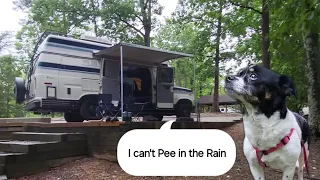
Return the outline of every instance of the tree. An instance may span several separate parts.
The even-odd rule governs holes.
[[[99,25],[98,23],[100,16],[100,4],[99,0],[89,0],[88,5],[89,3],[89,8],[88,6],[89,12],[89,18],[93,24],[94,30],[93,28],[96,37],[99,37],[100,35]]]
[[[236,2],[232,0],[230,0],[230,3],[235,6],[239,8],[244,9],[249,11],[249,13],[254,13],[258,15],[261,21],[260,25],[255,31],[262,35],[260,40],[261,42],[262,60],[263,66],[270,69],[270,53],[269,48],[270,44],[269,33],[269,28],[270,24],[269,19],[269,2],[268,0],[256,1],[247,2],[249,1],[242,1],[244,2],[238,1]]]
[[[7,117],[5,118],[12,117],[23,117],[24,113],[22,105],[19,105],[15,103],[13,90],[14,84],[14,78],[21,75],[19,66],[16,64],[18,60],[11,56],[1,56],[0,59],[0,112],[0,117]]]
[[[0,53],[11,44],[11,42],[10,38],[12,37],[11,32],[5,31],[6,32],[1,32],[0,35]]]
[[[30,9],[29,13],[31,20],[39,26],[40,31],[44,31],[48,29],[60,32],[67,34],[72,33],[73,30],[82,29],[87,29],[87,23],[89,19],[89,13],[87,8],[89,2],[84,0],[45,0],[47,1],[39,0],[34,0]]]
[[[187,24],[183,24],[176,22],[172,20],[167,20],[166,24],[162,26],[159,30],[157,34],[154,38],[154,46],[158,48],[163,49],[174,51],[190,53],[196,55],[192,58],[185,58],[181,60],[175,60],[170,63],[175,69],[175,81],[178,86],[182,86],[193,89],[193,66],[192,61],[195,60],[197,68],[201,62],[198,62],[201,58],[203,50],[200,46],[202,45],[201,41],[206,40],[198,37],[202,33],[197,29],[196,29],[192,23]],[[198,84],[199,77],[204,76],[200,73],[207,71],[203,68],[202,71],[196,71],[197,83]],[[201,53],[196,51],[201,51]],[[199,90],[196,91],[199,92]]]
[[[146,46],[151,46],[151,31],[155,28],[157,21],[157,16],[162,14],[163,7],[159,4],[157,0],[104,0],[102,4],[102,16],[103,26],[106,29],[105,34],[113,37],[117,39],[133,41],[131,40],[142,40],[143,42],[137,42]]]
[[[216,112],[220,112],[219,105],[219,90],[220,84],[219,80],[221,76],[220,71],[221,68],[220,63],[228,60],[234,58],[234,53],[230,53],[230,51],[233,51],[231,46],[231,50],[227,48],[226,36],[230,34],[230,26],[228,24],[230,20],[230,11],[228,12],[229,5],[227,1],[221,0],[214,1],[202,0],[191,0],[187,1],[179,1],[178,11],[174,14],[178,20],[182,23],[188,23],[193,22],[195,27],[199,29],[204,32],[202,38],[207,40],[206,46],[203,48],[208,52],[202,51],[203,55],[202,60],[207,60],[210,55],[212,57],[211,62],[214,66],[207,64],[201,68],[207,69],[205,71],[209,69],[211,70],[211,77],[213,77],[214,88],[212,92],[213,96],[213,100],[212,111]],[[201,79],[198,86],[200,86],[200,93],[202,93],[205,87],[202,86],[206,79]],[[225,10],[227,12],[222,12]]]
[[[309,113],[310,123],[313,130],[313,133],[319,136],[320,134],[320,94],[317,92],[320,92],[320,69],[319,34],[319,24],[320,26],[319,19],[320,11],[318,11],[309,4],[307,0],[306,2],[305,0],[306,8],[304,12],[307,18],[303,21],[307,24],[306,25],[303,35],[304,39],[304,45],[306,52],[307,70],[308,68],[307,74],[309,87],[308,91]],[[315,24],[313,20],[317,21]]]
[[[277,16],[282,17],[278,27],[277,35],[281,35],[296,40],[295,44],[300,44],[300,47],[304,47],[304,54],[302,55],[305,61],[300,65],[306,64],[306,78],[308,82],[307,94],[308,94],[309,117],[309,121],[313,134],[320,135],[320,96],[318,92],[320,91],[320,71],[319,38],[318,31],[319,33],[320,17],[319,19],[320,12],[318,8],[320,5],[319,1],[310,1],[312,2],[306,0],[300,1],[295,6],[291,6],[291,1],[285,3],[282,1],[274,1],[273,4]],[[281,43],[286,41],[280,41],[278,45],[280,47],[284,45]],[[293,35],[300,35],[301,38],[294,37]]]
[[[154,46],[158,48],[163,49],[174,51],[190,53],[195,53],[194,43],[196,36],[195,32],[196,32],[191,24],[184,25],[176,23],[171,20],[167,20],[166,24],[161,27],[156,35],[153,40]],[[178,86],[183,86],[189,88],[193,87],[193,83],[190,83],[193,78],[193,73],[192,62],[191,64],[188,58],[181,60],[175,60],[169,63],[175,68],[175,81]]]
[[[219,86],[220,88],[219,79],[219,73],[220,51],[220,41],[222,33],[222,16],[223,5],[224,5],[222,0],[219,0],[219,4],[217,24],[216,43],[215,52],[215,56],[214,60],[215,64],[214,75],[214,86],[213,97],[213,101],[212,110],[215,112],[220,112],[219,103]]]
[[[23,10],[29,9],[31,7],[34,0],[13,0],[13,4],[15,5],[16,9]]]
[[[263,66],[269,69],[270,69],[270,56],[269,51],[270,41],[268,35],[269,37],[269,9],[268,0],[262,0],[262,13],[261,11],[262,19],[261,25],[262,31],[262,58]]]
[[[222,40],[225,39],[227,32],[228,34],[228,29],[226,25],[228,21],[228,13],[223,13],[223,10],[227,10],[228,6],[227,2],[223,0],[212,1],[202,0],[201,1],[197,0],[193,0],[191,3],[191,8],[196,15],[192,17],[201,20],[198,24],[199,28],[203,28],[210,29],[211,33],[208,38],[211,39],[214,37],[213,46],[214,52],[212,53],[213,57],[214,66],[213,73],[214,84],[213,97],[212,112],[220,112],[219,103],[219,89],[220,85],[219,81],[220,75],[220,66],[221,56],[223,52],[221,52],[220,47]]]

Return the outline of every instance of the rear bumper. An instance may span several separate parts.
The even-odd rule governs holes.
[[[79,108],[78,107],[78,101],[76,100],[70,100],[52,99],[39,99],[35,100],[32,100],[26,103],[25,108],[28,111],[38,111],[36,112],[46,111],[63,112],[75,109]]]

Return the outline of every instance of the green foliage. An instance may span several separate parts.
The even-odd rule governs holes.
[[[20,71],[21,72],[16,63],[17,60],[14,57],[10,56],[1,56],[0,59],[0,112],[0,116],[1,118],[8,117],[23,117],[24,113],[22,105],[19,105],[15,103],[14,96],[14,78],[21,75]]]
[[[63,32],[67,34],[71,32],[74,28],[78,28],[82,29],[87,30],[87,23],[89,19],[90,11],[87,10],[88,4],[89,2],[85,0],[44,0],[46,1],[40,0],[34,0],[32,4],[31,8],[29,12],[30,17],[35,23],[39,25],[39,30],[44,31],[48,29],[54,30],[59,32]]]
[[[0,32],[0,52],[4,50],[9,46],[11,45],[10,37],[11,39],[12,37],[12,36],[11,32],[5,31],[4,32]]]
[[[164,49],[181,52],[186,52],[194,55],[194,58],[186,58],[176,61],[172,61],[171,64],[175,69],[175,81],[177,85],[193,89],[193,59],[196,64],[196,71],[197,97],[206,94],[210,94],[212,91],[212,76],[213,68],[212,57],[206,57],[207,54],[211,52],[208,39],[208,31],[199,29],[192,23],[177,23],[176,21],[168,20],[165,26],[162,27],[157,34],[154,40],[154,45],[159,48]]]
[[[297,98],[290,98],[287,105],[293,110],[298,111],[303,105],[307,105],[308,101],[308,84],[306,64],[306,57],[303,39],[303,34],[310,31],[318,28],[320,20],[319,16],[320,11],[316,8],[311,12],[307,12],[306,5],[308,1],[294,1],[294,6],[292,1],[288,2],[280,1],[273,1],[271,5],[272,11],[272,17],[270,37],[271,40],[272,64],[273,69],[279,72],[287,75],[292,78],[296,85],[298,93]],[[311,2],[310,6],[315,7],[319,6],[319,2],[315,1]]]
[[[150,31],[154,29],[157,25],[158,21],[157,17],[162,14],[163,7],[159,4],[157,0],[103,0],[102,4],[101,13],[101,18],[103,22],[103,28],[104,26],[103,34],[109,36],[107,37],[128,42],[132,42],[149,46],[146,42],[150,37]]]

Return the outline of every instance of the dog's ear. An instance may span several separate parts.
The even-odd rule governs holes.
[[[294,83],[288,76],[284,75],[280,75],[279,80],[279,86],[282,92],[283,91],[285,95],[286,96],[296,96],[297,94],[297,90]]]

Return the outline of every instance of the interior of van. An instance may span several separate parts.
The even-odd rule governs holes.
[[[152,101],[152,81],[151,76],[150,69],[145,67],[140,67],[132,65],[128,66],[124,66],[123,72],[124,82],[124,97],[134,97],[135,101],[135,102],[142,103],[147,103]]]
[[[124,98],[129,98],[135,102],[140,103],[147,103],[152,102],[152,82],[151,73],[149,68],[130,64],[123,65],[123,78]],[[105,61],[103,70],[102,85],[103,94],[112,94],[112,101],[120,101],[120,97],[121,87],[120,85],[121,81],[121,71],[118,62],[114,61]]]

